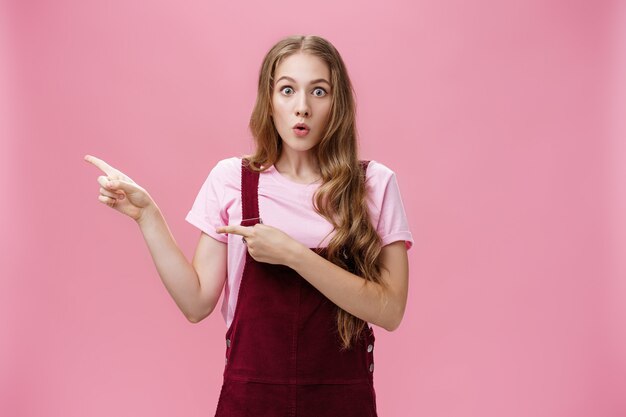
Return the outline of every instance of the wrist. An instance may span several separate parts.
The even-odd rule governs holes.
[[[157,205],[153,202],[152,202],[142,210],[140,216],[136,220],[137,224],[142,228],[154,224],[162,215]]]
[[[309,251],[309,248],[308,248],[299,242],[295,241],[292,249],[289,253],[287,261],[287,266],[297,271],[300,266],[301,262],[306,254],[306,251]]]

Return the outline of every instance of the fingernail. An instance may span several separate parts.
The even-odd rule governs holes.
[[[119,196],[118,194],[118,199],[121,200],[125,199],[124,198],[124,194],[120,194]]]

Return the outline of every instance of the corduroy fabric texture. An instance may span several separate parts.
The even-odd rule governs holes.
[[[375,338],[372,327],[367,326],[360,339],[349,350],[342,350],[335,319],[337,306],[333,303],[294,270],[286,266],[257,262],[247,252],[245,265],[233,322],[226,333],[226,357],[223,382],[215,417],[318,417],[331,416],[354,417],[377,417],[373,380],[373,350]],[[247,167],[247,161],[242,160],[242,195],[243,227],[259,223],[258,186],[258,174]],[[313,248],[321,256],[325,256],[325,248]],[[368,161],[361,161],[362,169],[366,170]]]

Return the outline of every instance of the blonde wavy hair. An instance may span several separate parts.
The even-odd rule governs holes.
[[[275,72],[279,64],[287,57],[300,52],[314,55],[326,62],[330,70],[331,84],[331,107],[327,126],[317,149],[317,156],[322,182],[313,197],[314,209],[333,225],[335,234],[326,247],[326,259],[368,281],[387,287],[381,276],[379,256],[381,249],[381,240],[369,217],[364,175],[358,158],[356,119],[356,107],[353,88],[341,56],[332,44],[320,36],[298,36],[285,37],[274,45],[265,56],[259,74],[257,99],[248,125],[255,140],[256,150],[252,155],[243,155],[250,162],[249,168],[262,173],[276,162],[282,150],[282,141],[270,116]],[[337,307],[337,329],[344,349],[350,348],[353,341],[357,341],[366,325],[364,321]],[[380,291],[381,298],[385,292]]]

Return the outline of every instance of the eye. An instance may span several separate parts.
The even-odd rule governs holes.
[[[326,95],[327,94],[326,90],[320,87],[314,89],[313,94],[317,97],[322,97]]]
[[[288,86],[285,86],[281,88],[280,91],[288,95],[291,94],[292,94],[293,90],[292,88]]]

